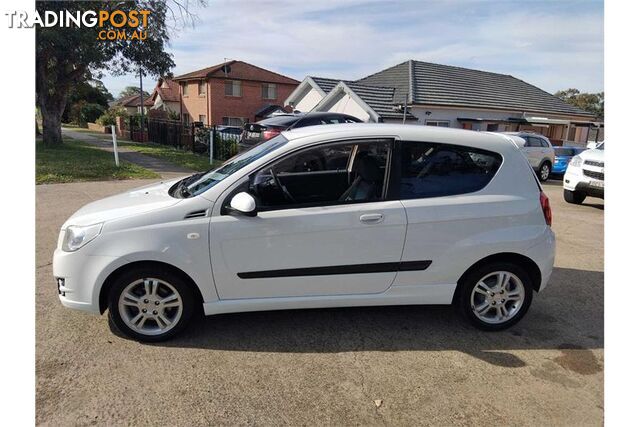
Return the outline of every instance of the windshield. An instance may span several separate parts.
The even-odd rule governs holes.
[[[257,145],[252,149],[237,155],[227,161],[222,165],[203,174],[196,180],[186,186],[188,197],[194,196],[202,193],[237,171],[289,142],[284,136],[280,135],[267,141]]]
[[[601,143],[601,144],[596,147],[596,149],[600,150],[604,150],[604,142]]]
[[[558,156],[573,156],[574,154],[574,150],[571,148],[555,148],[555,154]]]

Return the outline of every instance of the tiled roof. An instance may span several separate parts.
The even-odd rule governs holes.
[[[158,83],[155,88],[153,96],[157,93],[161,98],[165,102],[180,102],[179,88],[179,84],[170,79],[166,78],[167,79],[160,79]],[[166,83],[168,87],[162,87],[162,83]]]
[[[195,71],[178,76],[172,80],[176,81],[193,80],[207,78],[224,78],[242,80],[249,80],[273,83],[297,85],[299,81],[245,62],[233,60]]]
[[[140,97],[139,93],[134,95],[130,95],[119,99],[115,102],[115,105],[122,106],[127,106],[134,107],[139,106]]]
[[[402,103],[408,93],[409,104],[417,104],[512,110],[527,112],[574,115],[594,117],[590,113],[568,104],[556,97],[540,89],[513,76],[438,64],[410,60],[356,81],[361,84],[391,87],[395,88],[394,103]]]
[[[352,82],[343,82],[379,115],[383,118],[403,119],[403,111],[396,108],[396,106],[401,103],[395,102],[395,89],[391,87],[370,86]],[[407,120],[417,120],[408,111],[406,116]]]
[[[316,77],[311,76],[310,78],[326,93],[328,93],[342,80],[335,79]]]

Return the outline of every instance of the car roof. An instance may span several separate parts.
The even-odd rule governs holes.
[[[327,139],[376,138],[397,138],[403,140],[441,143],[468,146],[498,152],[517,149],[516,139],[505,134],[489,132],[481,132],[468,130],[421,125],[376,123],[349,123],[347,124],[334,124],[296,128],[283,132],[283,136],[288,139],[293,146],[304,146],[317,142],[323,137]]]
[[[352,116],[347,114],[342,113],[330,112],[308,112],[310,113],[298,114],[279,114],[262,120],[256,123],[263,124],[287,124],[292,123],[298,120],[305,119],[319,118],[330,117],[337,117],[335,116],[354,118],[356,118]]]
[[[507,132],[500,132],[506,135],[523,136],[533,136],[548,139],[547,137],[541,134],[535,132],[523,131],[511,131]]]

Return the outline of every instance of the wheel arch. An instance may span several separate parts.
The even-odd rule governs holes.
[[[176,266],[160,261],[135,261],[121,266],[109,274],[103,283],[100,289],[99,300],[99,308],[101,315],[105,312],[108,306],[108,296],[112,285],[119,276],[130,269],[146,267],[147,268],[162,268],[167,269],[180,276],[189,284],[195,298],[197,302],[203,303],[204,299],[200,290],[195,281],[185,272]]]
[[[534,290],[538,292],[541,286],[542,276],[540,269],[536,263],[530,258],[520,254],[508,252],[493,254],[481,259],[469,267],[460,277],[457,282],[453,300],[456,301],[459,295],[461,288],[461,284],[467,276],[481,266],[484,265],[496,262],[509,262],[517,265],[523,268],[529,275],[532,281]]]

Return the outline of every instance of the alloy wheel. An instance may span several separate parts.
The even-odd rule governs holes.
[[[496,271],[486,275],[476,283],[471,293],[471,305],[474,315],[482,321],[489,324],[500,324],[508,321],[515,317],[522,307],[525,300],[525,289],[521,280],[513,273],[506,271]]]
[[[132,330],[141,334],[150,336],[164,334],[177,325],[183,313],[183,300],[175,287],[166,281],[154,278],[143,278],[133,282],[126,286],[120,295],[118,303],[118,309],[123,321]]]
[[[540,173],[541,179],[542,181],[546,181],[549,177],[550,173],[550,169],[548,165],[546,163],[542,165]]]

